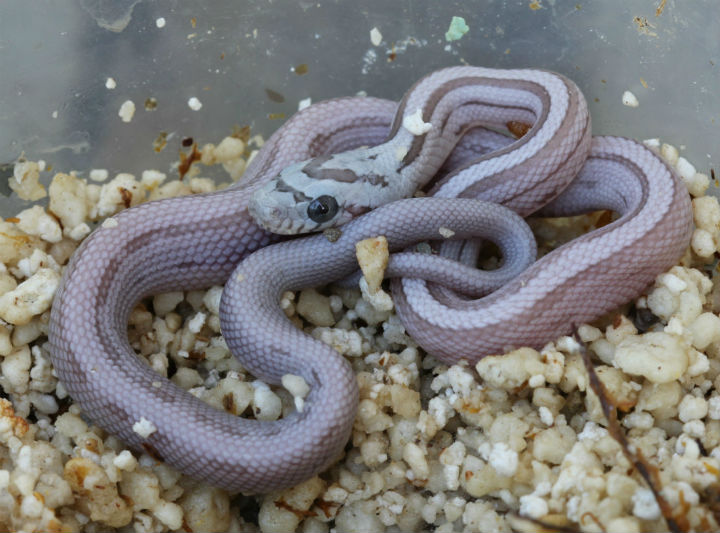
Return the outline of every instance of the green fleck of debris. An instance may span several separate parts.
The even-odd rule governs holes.
[[[445,35],[446,41],[453,41],[461,39],[465,33],[469,32],[469,28],[464,18],[463,17],[453,16],[448,30]]]

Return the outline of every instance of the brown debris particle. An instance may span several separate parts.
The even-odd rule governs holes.
[[[580,517],[580,521],[582,525],[587,523],[586,518],[588,518],[596,524],[599,528],[599,529],[603,531],[606,530],[605,526],[600,521],[597,516],[590,512],[586,512]]]
[[[250,138],[251,130],[250,125],[239,126],[235,125],[232,132],[231,137],[237,138],[241,140],[247,144]]]
[[[307,73],[309,69],[307,64],[304,63],[294,67],[293,71],[298,75],[303,75]]]
[[[614,318],[613,319],[613,328],[618,328],[623,322],[623,315],[621,314],[616,314]]]
[[[198,361],[202,361],[206,359],[206,353],[203,351],[197,350],[193,350],[188,353],[188,359]]]
[[[310,510],[300,510],[293,507],[283,500],[281,499],[274,502],[275,506],[281,509],[286,510],[294,514],[301,520],[310,517],[314,517],[318,515],[315,512]]]
[[[720,472],[717,468],[710,464],[706,462],[703,463],[708,472],[709,472],[717,477],[720,477]]]
[[[234,400],[234,396],[229,393],[222,396],[222,404],[224,409],[228,412],[237,415],[237,406]]]
[[[531,129],[533,125],[527,123],[516,121],[510,121],[506,123],[506,127],[515,138],[518,139],[522,137]]]
[[[322,512],[328,519],[332,514],[332,509],[338,506],[338,503],[330,502],[320,499],[315,502],[315,504]]]
[[[159,153],[166,147],[167,143],[167,139],[168,133],[163,131],[155,138],[152,144],[154,150]]]
[[[145,100],[144,107],[146,111],[151,111],[156,109],[158,104],[158,100],[154,97],[150,97]]]
[[[145,452],[151,457],[155,460],[159,462],[163,462],[164,460],[162,456],[156,448],[147,442],[143,442],[141,445]]]
[[[653,37],[657,37],[657,33],[652,30],[656,27],[649,22],[647,18],[643,16],[636,16],[632,19],[637,28],[638,33]]]
[[[407,477],[405,477],[405,482],[417,488],[421,489],[426,487],[429,481],[428,479],[411,479]]]
[[[666,6],[666,1],[668,0],[661,0],[660,4],[659,5],[656,10],[655,15],[656,17],[660,16],[663,12]]]
[[[118,189],[120,193],[125,208],[129,208],[131,206],[132,198],[132,192],[127,189],[123,187],[118,187]]]
[[[192,164],[196,161],[200,160],[202,154],[197,148],[197,144],[194,143],[189,154],[182,152],[179,153],[180,159],[180,163],[178,167],[178,171],[181,179],[183,178],[190,168]]]
[[[278,103],[282,103],[285,101],[285,97],[280,93],[271,89],[267,88],[264,88],[265,92],[268,98],[269,99],[274,102]]]
[[[98,441],[94,439],[87,439],[84,443],[83,447],[87,450],[93,453],[98,454],[99,452]]]

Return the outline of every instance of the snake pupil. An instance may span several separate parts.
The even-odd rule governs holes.
[[[338,204],[334,197],[327,195],[323,195],[312,200],[308,206],[307,211],[308,218],[317,223],[322,223],[330,220],[338,213]]]

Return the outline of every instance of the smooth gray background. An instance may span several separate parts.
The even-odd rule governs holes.
[[[316,100],[364,91],[371,95],[398,99],[416,79],[435,68],[462,63],[494,67],[538,66],[562,72],[578,82],[589,102],[596,134],[616,134],[644,138],[656,136],[685,148],[684,155],[704,172],[719,161],[720,91],[720,10],[716,0],[667,1],[660,16],[655,13],[662,0],[541,0],[539,9],[531,9],[531,1],[365,0],[273,1],[1,0],[0,15],[0,165],[12,163],[21,154],[51,163],[54,171],[101,169],[137,173],[150,167],[169,172],[184,136],[202,143],[219,140],[237,125],[250,124],[255,132],[270,134],[283,120],[267,118],[279,112],[289,116],[303,97]],[[8,215],[26,206],[14,196],[8,198],[6,181],[12,166],[0,167],[0,213]],[[459,42],[447,43],[444,36],[453,15],[463,16],[471,29]],[[131,123],[125,125],[116,114],[122,102],[131,98],[138,108]],[[157,154],[151,144],[162,130],[173,135],[165,150]],[[623,107],[620,96],[629,88],[640,100],[639,108]],[[370,30],[375,26],[382,32],[383,42],[377,48],[370,43]],[[200,111],[191,111],[186,103],[194,95],[204,104]],[[159,102],[156,111],[145,111],[143,102],[152,96]],[[284,95],[284,103],[272,101],[265,89]],[[309,73],[300,76],[291,69],[305,62]],[[117,80],[117,89],[105,89],[106,77]],[[158,29],[155,20],[164,16],[167,26]]]

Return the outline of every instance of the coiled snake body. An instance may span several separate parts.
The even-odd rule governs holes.
[[[355,270],[354,243],[363,238],[385,234],[392,250],[402,250],[419,240],[438,239],[440,226],[455,232],[437,256],[405,253],[390,261],[387,276],[417,276],[392,281],[397,309],[410,333],[427,350],[448,362],[477,358],[513,345],[540,345],[568,331],[569,323],[592,319],[639,294],[656,275],[673,264],[685,249],[691,228],[690,204],[684,187],[661,158],[634,141],[613,137],[590,140],[590,123],[583,96],[571,81],[550,72],[456,67],[435,72],[419,81],[399,104],[371,98],[338,99],[316,104],[293,117],[269,139],[237,185],[222,192],[152,202],[121,212],[86,239],[71,260],[52,308],[49,337],[52,362],[68,391],[94,421],[138,450],[152,451],[183,472],[232,491],[263,492],[293,485],[321,470],[339,455],[349,436],[357,403],[357,386],[351,368],[336,352],[293,327],[277,306],[280,293],[345,278]],[[230,347],[253,374],[276,384],[285,374],[301,375],[312,388],[303,410],[274,423],[246,420],[211,408],[155,372],[134,354],[126,335],[128,315],[139,298],[163,291],[206,287],[227,281],[221,304],[222,331]],[[534,263],[533,237],[521,217],[542,208],[542,214],[568,214],[610,208],[621,215],[617,221],[554,251]],[[475,256],[476,248],[462,240],[477,237],[496,241],[504,259],[503,267],[466,285],[464,273]],[[344,225],[339,241],[331,243],[321,235],[270,245],[277,238],[259,227],[247,212],[252,199],[252,212],[266,225],[287,233],[315,229],[344,222],[372,208],[378,208]],[[475,126],[504,127],[508,121],[534,124],[518,141]],[[131,427],[143,417],[157,429],[143,438]],[[424,185],[433,197],[379,204],[408,196]],[[480,294],[503,285],[490,295],[475,300],[451,290]],[[345,194],[338,185],[361,185]],[[291,215],[275,224],[272,217]],[[351,150],[338,158],[327,155]],[[444,177],[427,185],[440,172]]]

